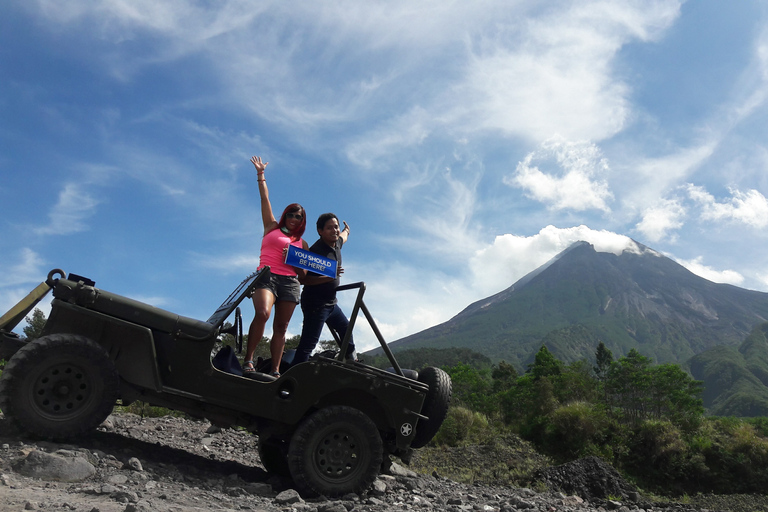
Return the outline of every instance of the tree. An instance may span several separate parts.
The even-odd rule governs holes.
[[[553,354],[547,349],[545,345],[543,345],[537,353],[533,364],[529,365],[528,369],[526,373],[529,373],[537,380],[543,377],[555,376],[560,375],[563,366],[562,362],[555,358]]]
[[[301,337],[301,335],[299,334],[286,339],[285,348],[285,350],[295,349],[298,345],[300,341]]]
[[[703,391],[703,382],[695,380],[679,366],[674,364],[665,364],[650,368],[650,394],[649,413],[656,419],[667,419],[675,425],[683,429],[689,430],[698,427],[704,411],[703,402],[700,397]]]
[[[592,369],[589,363],[585,360],[581,360],[570,363],[561,370],[561,373],[556,382],[556,392],[561,403],[567,403],[576,401],[593,403],[597,401],[599,395],[598,391],[599,383],[592,374]]]
[[[596,365],[594,368],[594,372],[598,380],[602,382],[606,379],[610,366],[613,361],[613,354],[605,345],[601,340],[595,353],[596,361]]]
[[[542,428],[546,421],[546,416],[555,410],[560,405],[554,391],[554,386],[550,377],[534,378],[530,373],[526,374],[518,378],[516,384],[505,392],[500,393],[498,401],[504,421],[514,427],[524,439],[535,442],[541,441]]]
[[[498,366],[493,367],[491,375],[493,382],[493,391],[496,393],[507,390],[515,384],[518,374],[515,367],[503,360],[499,362]]]
[[[338,351],[339,347],[335,339],[328,339],[326,340],[320,340],[318,343],[319,351],[330,351],[328,350]]]
[[[697,427],[704,412],[702,399],[703,383],[695,380],[678,365],[669,363],[652,367],[650,359],[639,354],[636,350],[632,349],[627,356],[620,359],[610,367],[606,386],[613,404],[621,408],[625,417],[636,426],[640,421],[648,419],[669,421],[677,427],[690,430]]]
[[[45,314],[39,308],[35,308],[32,313],[32,315],[25,318],[28,325],[23,328],[23,334],[30,340],[38,338],[42,335],[46,320]]]
[[[461,363],[444,369],[450,375],[452,382],[452,387],[453,399],[460,404],[464,404],[473,410],[481,412],[485,414],[491,414],[498,409],[498,405],[494,395],[492,395],[491,390],[492,385],[488,376],[489,371],[485,370],[480,371],[466,364]]]

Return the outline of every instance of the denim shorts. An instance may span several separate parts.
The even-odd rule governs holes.
[[[261,282],[257,284],[256,289],[269,289],[275,296],[277,301],[286,301],[296,303],[300,303],[300,285],[297,276],[287,276],[274,274],[270,274],[269,279],[265,282]]]

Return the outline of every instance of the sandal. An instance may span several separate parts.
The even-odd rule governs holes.
[[[269,374],[272,376],[278,378],[281,376],[280,372],[276,371],[274,371]]]
[[[246,373],[255,373],[256,370],[254,366],[254,362],[251,360],[247,360],[249,361],[244,361],[243,372]]]

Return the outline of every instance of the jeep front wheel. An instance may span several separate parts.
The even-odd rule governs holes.
[[[96,343],[82,336],[63,334],[53,334],[29,342],[16,353],[7,364],[0,378],[0,407],[5,415],[25,431],[44,438],[65,439],[89,432],[102,423],[111,412],[118,396],[118,376],[115,368],[104,349]]]
[[[302,493],[309,495],[339,496],[349,493],[362,493],[371,485],[379,473],[383,457],[383,444],[377,427],[369,417],[358,409],[346,406],[329,406],[316,412],[304,421],[295,432],[291,440],[288,452],[288,465],[295,484]]]

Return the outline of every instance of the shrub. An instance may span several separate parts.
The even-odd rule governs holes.
[[[433,439],[432,443],[440,445],[454,446],[462,446],[470,444],[485,444],[495,437],[495,432],[486,416],[478,412],[469,409],[463,406],[449,407],[447,415],[440,429]]]
[[[762,492],[768,487],[768,439],[760,436],[754,426],[743,421],[731,418],[720,418],[709,421],[712,440],[708,448],[703,451],[711,472],[709,486],[715,492],[747,493]]]
[[[645,420],[633,432],[626,467],[632,473],[644,484],[654,489],[664,489],[679,494],[700,488],[709,471],[702,454],[692,450],[679,427],[667,420]],[[700,445],[702,440],[698,439]]]
[[[547,416],[544,427],[545,431],[542,448],[546,453],[559,460],[566,461],[591,455],[597,455],[610,460],[614,457],[610,448],[610,444],[605,442],[610,432],[611,421],[607,416],[602,408],[594,404],[587,402],[578,401],[567,404],[558,408]]]

